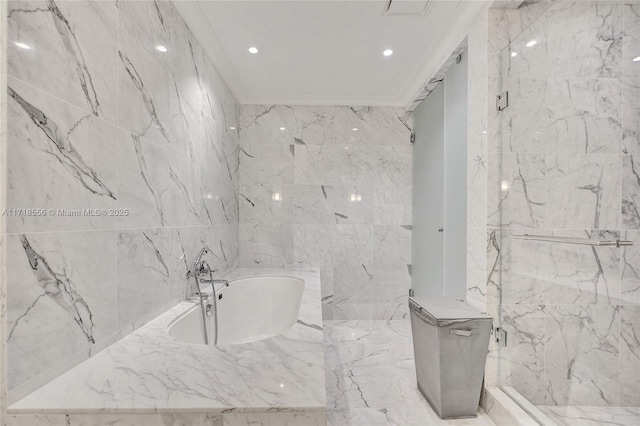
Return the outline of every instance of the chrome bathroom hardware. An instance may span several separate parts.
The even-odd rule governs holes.
[[[508,346],[507,345],[507,332],[503,329],[505,328],[497,327],[495,329],[495,342],[504,347]]]
[[[214,341],[213,344],[217,344],[218,334],[217,303],[215,284],[221,283],[229,287],[229,282],[224,279],[213,279],[212,274],[217,270],[212,270],[209,265],[202,257],[211,250],[205,245],[200,251],[194,263],[192,270],[186,272],[187,279],[193,277],[195,282],[195,292],[199,299],[201,311],[205,344],[209,344],[208,330],[206,318],[215,315],[214,321],[215,327]],[[200,286],[201,283],[211,284],[212,289],[213,309],[213,315],[211,311],[212,305],[208,303],[206,308],[204,302],[209,296],[203,292]]]
[[[203,255],[209,252],[208,247],[204,246],[200,251],[194,263],[193,270],[189,270],[186,275],[187,279],[193,278],[195,282],[195,287],[194,292],[199,299],[202,321],[203,331],[205,343],[208,345],[208,334],[206,316],[206,310],[204,304],[204,299],[207,297],[203,293],[200,287],[199,277],[198,270],[198,265],[201,265]],[[215,296],[215,289],[212,295]],[[215,297],[212,298],[215,300]]]
[[[622,240],[618,239],[614,240],[602,240],[583,238],[563,237],[547,236],[523,234],[524,235],[512,235],[512,238],[517,239],[529,240],[545,242],[560,243],[592,246],[613,247],[631,246],[634,242],[627,240]]]
[[[506,109],[509,105],[509,95],[508,91],[506,91],[496,96],[496,110],[498,111],[502,111]]]

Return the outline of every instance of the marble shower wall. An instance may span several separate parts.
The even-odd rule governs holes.
[[[124,1],[10,1],[8,5],[8,209],[33,209],[29,212],[9,213],[7,223],[8,305],[8,387],[13,401],[56,376],[158,315],[186,295],[188,266],[204,243],[213,249],[207,260],[215,270],[234,268],[237,259],[238,117],[236,100],[170,2]],[[167,52],[157,51],[156,45],[166,46]]]
[[[289,265],[318,267],[321,271],[324,319],[393,319],[408,318],[407,298],[410,285],[411,209],[411,165],[410,124],[402,109],[370,107],[351,107],[263,106],[247,105],[241,107],[240,140],[240,223],[239,227],[240,265],[245,266],[278,266]]]
[[[640,63],[631,60],[640,55],[640,3],[543,1],[510,11],[493,11],[491,25],[504,32],[494,33],[489,81],[492,92],[509,91],[510,107],[499,114],[489,105],[488,224],[487,302],[494,311],[501,298],[500,321],[509,334],[508,346],[501,349],[501,384],[512,386],[536,404],[571,405],[640,406],[640,280],[640,220],[638,214],[640,190],[637,168],[640,145]],[[556,244],[512,239],[511,235],[524,233],[603,239],[631,239],[636,245],[624,249]]]

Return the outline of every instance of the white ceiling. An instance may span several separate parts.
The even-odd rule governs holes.
[[[244,104],[373,105],[406,106],[464,37],[464,28],[485,4],[482,0],[393,0],[391,13],[385,14],[389,0],[308,0],[286,1],[277,0],[231,1],[212,0],[188,1],[173,0],[176,6],[239,101]],[[381,55],[384,49],[394,49],[394,54],[388,58]],[[253,55],[247,51],[250,46],[259,47],[259,54]],[[415,11],[419,14],[402,14]]]

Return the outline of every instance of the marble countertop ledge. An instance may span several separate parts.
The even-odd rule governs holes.
[[[193,306],[194,302],[182,302],[153,320],[9,407],[10,414],[55,413],[155,413],[204,412],[211,413],[244,412],[324,411],[326,407],[320,276],[318,270],[263,268],[240,268],[224,276],[230,281],[248,276],[290,276],[306,280],[298,322],[285,333],[252,343],[223,346],[210,346],[179,342],[168,335],[168,325],[173,319]]]

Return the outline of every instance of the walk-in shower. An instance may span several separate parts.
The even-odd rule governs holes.
[[[530,402],[529,409],[560,424],[637,424],[640,420],[640,326],[640,217],[638,210],[640,187],[636,165],[640,151],[639,118],[640,65],[631,59],[640,53],[640,4],[619,2],[526,2],[511,15],[509,41],[494,60],[500,71],[489,82],[495,86],[496,108],[489,104],[489,211],[487,304],[495,307],[499,326],[507,333],[506,345],[499,345],[498,381],[509,394],[519,393]]]

